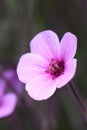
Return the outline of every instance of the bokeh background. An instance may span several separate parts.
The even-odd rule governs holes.
[[[76,75],[75,74],[74,80],[78,89],[84,100],[86,103],[87,95],[87,0],[1,0],[0,3],[0,71],[5,71],[8,69],[14,69],[14,72],[15,71],[18,61],[21,55],[29,51],[29,44],[34,35],[41,31],[49,29],[55,31],[58,35],[60,39],[62,39],[61,38],[65,32],[69,31],[73,33],[77,36],[78,40],[78,48],[76,56],[77,60],[78,58],[78,63]],[[79,109],[79,108],[76,103],[72,96],[68,90],[66,86],[56,91],[54,95],[52,97],[45,101],[35,101],[29,97],[23,86],[25,85],[14,86],[14,78],[13,81],[13,88],[10,87],[9,89],[16,94],[17,94],[18,100],[16,107],[13,113],[9,116],[2,119],[0,119],[0,130],[87,130],[87,125],[82,114]],[[22,90],[16,90],[21,88],[18,86],[23,87]],[[2,76],[0,72],[0,77]],[[21,91],[23,92],[18,92]]]

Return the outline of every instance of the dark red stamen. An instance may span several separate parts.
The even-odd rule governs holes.
[[[52,57],[51,63],[49,63],[49,66],[47,70],[46,71],[46,72],[51,74],[53,77],[54,78],[60,76],[64,71],[64,62],[63,61],[59,62],[58,62],[54,59]]]

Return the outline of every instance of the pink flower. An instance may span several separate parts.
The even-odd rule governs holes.
[[[26,86],[25,87],[31,97],[36,100],[44,100],[48,98],[55,92],[56,88],[60,88],[62,87],[70,81],[73,77],[76,71],[76,60],[74,57],[76,52],[77,46],[77,40],[76,36],[69,32],[65,33],[65,34],[59,44],[59,40],[57,36],[53,31],[48,30],[46,31],[41,32],[35,36],[32,40],[30,44],[31,49],[31,53],[27,53],[23,55],[22,56],[19,61],[17,68],[17,73],[19,78],[22,82],[26,84]]]
[[[6,84],[5,84],[4,80],[0,79],[0,118],[3,118],[8,116],[13,113],[14,110],[17,102],[17,96],[13,93],[5,93]]]
[[[23,85],[18,79],[17,74],[15,70],[16,69],[8,69],[3,72],[3,76],[4,76],[6,80],[7,78],[7,80],[11,85],[11,86],[17,93],[18,94],[20,95],[23,91],[24,89]]]

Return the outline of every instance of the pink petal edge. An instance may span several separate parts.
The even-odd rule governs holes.
[[[75,35],[69,32],[67,32],[67,34],[66,32],[61,40],[60,45],[60,57],[64,59],[66,60],[64,61],[67,61],[71,59],[75,56],[77,47],[77,39]]]
[[[25,87],[27,91],[30,96],[31,97],[36,100],[43,100],[47,99],[51,96],[52,96],[56,89],[56,82],[51,80],[52,79],[48,76],[50,75],[43,74],[45,75],[40,75],[28,82],[27,82]]]
[[[59,41],[58,36],[54,32],[50,30],[45,30],[47,31],[43,31],[39,33],[32,39],[30,43],[31,51],[32,53],[36,53],[43,57],[44,58],[48,60],[50,60],[52,58],[58,58],[59,46]]]
[[[63,74],[57,78],[57,88],[60,88],[67,84],[74,76],[76,71],[77,61],[78,60],[74,59],[70,61],[66,64],[64,74]]]
[[[49,63],[44,59],[40,56],[36,54],[32,53],[27,53],[23,55],[22,56],[19,61],[17,68],[17,73],[20,80],[21,81],[24,83],[25,83],[32,79],[38,75],[42,73],[45,73],[46,67],[47,67]]]

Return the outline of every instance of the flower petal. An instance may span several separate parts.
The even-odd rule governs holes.
[[[57,78],[57,88],[60,88],[67,84],[73,77],[76,71],[77,60],[76,59],[72,59],[74,60],[69,61],[65,66],[64,74],[63,74]]]
[[[31,50],[31,52],[36,53],[40,55],[46,59],[49,60],[51,58],[58,58],[57,53],[58,55],[59,50],[58,52],[59,46],[59,40],[56,34],[57,33],[52,32],[54,31],[48,30],[46,31],[44,31],[37,34],[32,40],[30,44]]]
[[[47,67],[49,63],[44,59],[40,56],[36,54],[32,53],[28,53],[24,54],[20,59],[17,67],[17,73],[20,80],[21,81],[25,83],[37,76],[37,75],[45,72],[46,68]]]
[[[56,83],[53,79],[53,82],[52,80],[49,76],[51,75],[43,74],[45,75],[40,75],[33,79],[29,82],[27,83],[25,87],[28,92],[28,93],[33,99],[38,100],[44,100],[48,98],[52,95],[53,95],[54,91],[55,93],[56,87]]]
[[[3,72],[3,77],[4,75],[5,79],[9,80],[8,81],[16,92],[19,94],[21,94],[23,92],[24,88],[24,84],[21,82],[19,80],[17,76],[17,74],[15,70],[13,69],[8,69]]]
[[[77,47],[77,39],[75,35],[69,32],[65,33],[65,34],[62,39],[60,43],[60,51],[61,55],[60,53],[61,58],[62,58],[66,61],[67,59],[67,61],[73,58],[75,55]]]
[[[11,115],[14,110],[17,102],[17,96],[13,93],[9,93],[3,96],[3,101],[1,106],[0,107],[0,118],[3,118],[10,115],[10,113]]]

